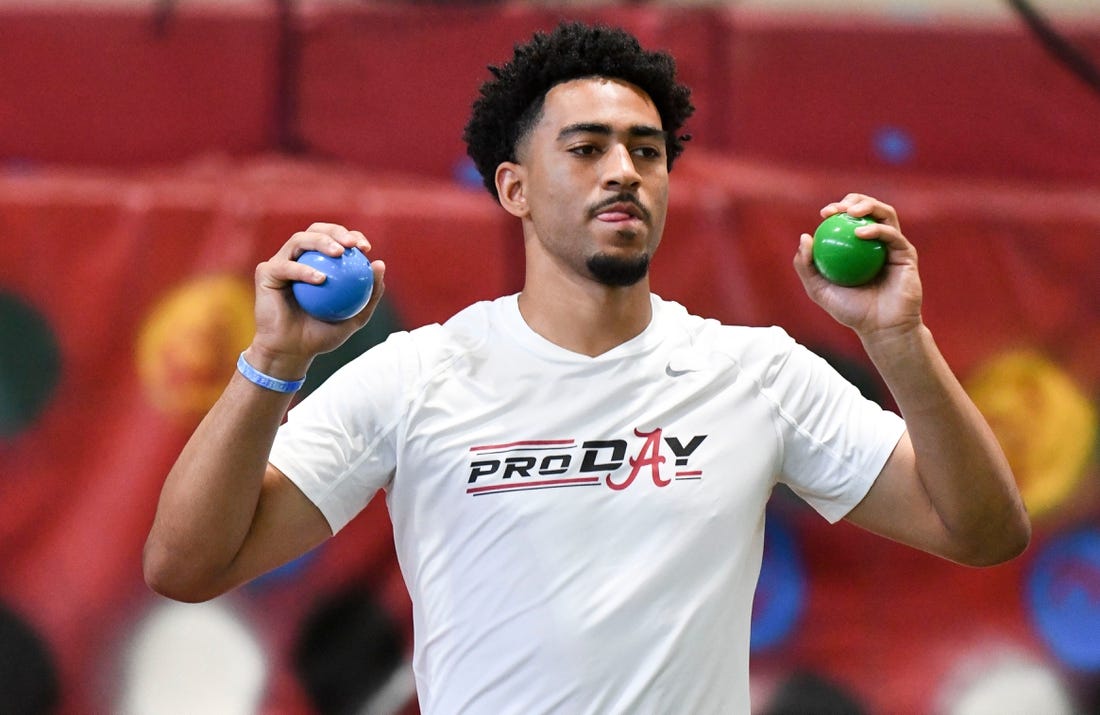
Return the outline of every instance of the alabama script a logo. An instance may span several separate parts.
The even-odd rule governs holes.
[[[703,480],[703,469],[692,468],[691,457],[708,435],[695,435],[685,440],[664,434],[664,429],[658,428],[647,432],[634,429],[634,439],[566,439],[524,440],[470,447],[466,493],[474,496],[540,489],[603,486],[615,491],[627,490],[638,478],[649,479],[658,487],[664,488],[675,482]]]

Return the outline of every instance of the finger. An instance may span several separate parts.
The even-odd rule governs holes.
[[[340,256],[347,248],[357,248],[366,255],[371,250],[372,246],[361,231],[351,231],[338,224],[314,223],[307,230],[294,234],[288,242],[289,256],[292,260],[309,250],[316,250],[335,257]]]
[[[336,223],[314,223],[306,230],[295,234],[293,239],[307,241],[318,248],[305,248],[303,252],[312,250],[321,252],[336,257],[343,253],[346,249],[359,249],[365,255],[371,252],[371,242],[367,240],[362,231],[350,231]],[[298,253],[293,256],[297,257],[302,253]]]
[[[307,232],[312,233],[317,233],[329,236],[343,249],[352,248],[359,248],[365,255],[370,251],[371,245],[362,232],[355,230],[349,230],[338,224],[313,224]]]
[[[851,213],[851,207],[855,205],[867,197],[865,195],[856,193],[850,193],[838,201],[832,202],[823,207],[820,212],[824,218],[837,213]]]
[[[258,264],[255,271],[255,284],[259,288],[281,289],[294,282],[303,282],[318,285],[324,282],[327,278],[324,273],[308,265],[295,261],[276,258]]]
[[[293,261],[307,251],[317,251],[333,257],[339,257],[346,249],[340,239],[347,241],[346,231],[337,238],[333,236],[331,232],[306,230],[294,233],[275,256],[277,257]]]
[[[355,231],[351,231],[341,224],[322,222],[314,222],[304,233],[319,234],[330,237],[334,243],[328,243],[325,252],[335,257],[341,254],[346,248],[355,247],[360,247],[366,240],[362,233]]]
[[[306,229],[309,232],[323,233],[334,237],[341,236],[348,233],[348,229],[342,225],[333,223],[321,222],[315,222]]]
[[[360,327],[368,322],[374,311],[381,300],[385,290],[385,284],[384,280],[386,267],[384,261],[380,260],[374,260],[371,264],[374,280],[371,296],[363,310],[351,319]]]
[[[898,226],[897,214],[894,207],[870,196],[856,194],[850,196],[851,201],[847,202],[846,212],[850,215],[856,217],[869,217],[882,223]]]
[[[866,240],[878,240],[884,243],[893,250],[905,250],[909,248],[909,242],[895,225],[884,222],[877,222],[856,227],[853,232],[858,238]]]
[[[385,280],[386,265],[384,261],[380,260],[375,260],[371,262],[371,266],[374,278],[374,286],[369,305],[377,304],[383,295],[385,288]]]
[[[367,256],[373,247],[364,234],[359,231],[352,230],[348,232],[345,238],[346,242],[342,241],[343,245],[350,247],[354,247],[358,248]]]
[[[849,214],[857,217],[868,216],[878,221],[897,225],[896,212],[892,206],[871,197],[866,197],[854,203],[848,211]]]
[[[799,245],[793,260],[793,265],[796,272],[801,279],[805,282],[812,280],[815,276],[819,275],[812,261],[812,253],[813,239],[811,235],[807,233],[803,233],[800,237]]]
[[[296,260],[307,251],[317,251],[335,258],[341,257],[348,248],[359,248],[365,255],[371,250],[371,244],[360,231],[350,231],[340,224],[314,222],[307,230],[295,232],[271,259],[256,267],[256,284],[258,288],[280,289],[293,282],[303,282],[318,285],[327,280],[324,273]]]

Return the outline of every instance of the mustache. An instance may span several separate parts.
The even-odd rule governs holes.
[[[629,203],[636,207],[644,220],[649,221],[651,216],[650,212],[633,193],[623,192],[600,202],[590,208],[589,213],[590,217],[594,217],[607,208],[619,204]]]

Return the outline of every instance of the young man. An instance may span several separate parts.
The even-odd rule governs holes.
[[[845,518],[871,531],[964,564],[985,565],[1012,558],[1029,542],[1029,523],[1005,460],[989,429],[948,368],[923,323],[916,255],[890,205],[853,193],[821,210],[878,218],[860,234],[886,242],[890,255],[884,275],[869,287],[845,288],[827,283],[812,266],[810,236],[802,235],[793,264],[813,301],[857,333],[900,407],[903,418],[883,411],[780,330],[722,326],[650,294],[646,269],[660,242],[668,200],[668,170],[682,147],[678,133],[693,108],[668,55],[646,52],[621,31],[567,24],[526,44],[482,89],[465,136],[492,195],[523,224],[527,273],[522,293],[469,307],[446,323],[399,334],[352,362],[281,420],[314,355],[333,349],[367,321],[381,294],[384,264],[375,261],[377,292],[361,315],[337,325],[312,320],[295,306],[288,285],[321,278],[292,259],[311,248],[336,256],[347,246],[371,247],[362,234],[333,224],[313,224],[256,269],[257,332],[238,373],[195,433],[167,478],[144,558],[150,586],[171,598],[202,601],[229,590],[319,545],[354,517],[380,488],[386,491],[400,563],[414,603],[415,669],[424,713],[748,713],[748,650],[751,601],[761,561],[765,506],[774,484],[783,481],[831,521]]]

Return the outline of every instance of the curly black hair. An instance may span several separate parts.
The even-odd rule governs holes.
[[[488,66],[492,78],[483,83],[464,132],[467,150],[491,195],[496,199],[495,171],[503,161],[516,161],[516,147],[538,120],[546,93],[556,85],[575,79],[598,76],[622,80],[638,86],[651,98],[661,118],[666,135],[668,168],[682,152],[688,136],[678,133],[695,109],[690,100],[690,89],[676,80],[674,59],[667,52],[643,50],[636,38],[622,29],[571,22],[561,24],[550,33],[537,32],[527,44],[515,45],[513,58],[502,66]]]

